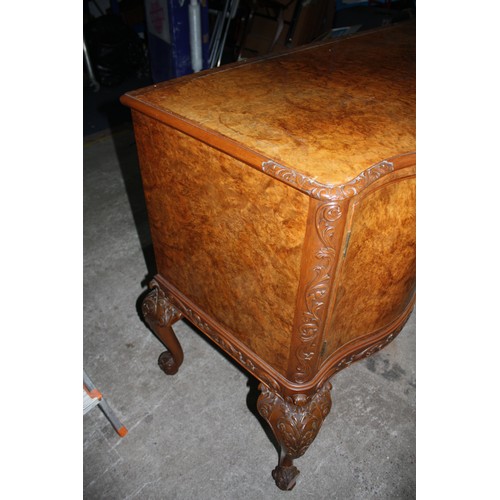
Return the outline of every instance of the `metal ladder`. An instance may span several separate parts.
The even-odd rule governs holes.
[[[129,432],[117,417],[109,405],[94,385],[87,373],[83,369],[83,416],[96,406],[99,406],[104,414],[120,437],[123,437]]]

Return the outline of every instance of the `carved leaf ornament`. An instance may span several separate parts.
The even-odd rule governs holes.
[[[263,172],[290,185],[316,199],[324,201],[336,201],[346,199],[354,196],[384,175],[394,171],[394,166],[392,162],[387,161],[383,161],[372,166],[347,183],[342,185],[337,185],[323,184],[288,167],[279,164],[271,160],[262,163],[261,168]]]
[[[285,400],[280,396],[268,389],[265,385],[261,384],[259,388],[261,392],[257,405],[259,413],[268,421],[281,445],[285,448],[287,456],[294,459],[303,455],[314,440],[324,420],[330,411],[332,402],[330,392],[332,385],[328,382],[311,398],[297,398],[298,404]]]
[[[142,312],[147,322],[154,325],[163,326],[169,326],[181,317],[180,311],[176,308],[165,294],[156,281],[152,280],[150,284],[151,291],[145,298],[142,303]]]

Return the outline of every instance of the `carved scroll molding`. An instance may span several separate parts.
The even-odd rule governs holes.
[[[313,262],[308,263],[305,276],[306,284],[302,302],[299,306],[301,316],[297,329],[298,340],[295,344],[295,351],[290,360],[289,373],[293,382],[301,384],[310,379],[314,374],[328,305],[328,301],[333,285],[332,281],[336,262],[337,250],[340,228],[342,217],[342,204],[335,202],[319,204],[315,216],[315,249],[311,252],[314,256]]]
[[[295,170],[272,161],[267,161],[262,163],[262,171],[267,174],[283,182],[316,199],[323,201],[340,201],[354,196],[383,176],[394,171],[394,163],[387,161],[383,161],[372,166],[347,183],[340,185],[323,184]]]
[[[257,408],[260,414],[269,424],[281,447],[280,462],[273,472],[273,476],[279,489],[287,490],[293,488],[296,477],[299,473],[298,469],[293,465],[293,460],[303,455],[317,436],[324,420],[330,411],[332,403],[330,392],[332,387],[330,383],[326,383],[310,398],[300,394],[295,395],[292,402],[290,397],[285,399],[279,394],[271,390],[263,384],[258,387],[261,392],[257,402]]]

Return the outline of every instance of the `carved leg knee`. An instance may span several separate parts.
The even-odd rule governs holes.
[[[328,382],[310,398],[300,394],[286,400],[280,395],[272,391],[261,383],[259,387],[261,392],[257,404],[258,411],[271,427],[281,447],[280,460],[278,466],[273,470],[272,474],[277,486],[283,490],[290,490],[294,487],[299,471],[293,464],[293,460],[303,455],[316,437],[323,422],[330,410],[332,403],[330,393],[332,386]]]
[[[184,355],[180,344],[171,326],[182,317],[182,314],[178,311],[158,285],[154,279],[149,285],[151,291],[145,298],[142,304],[142,310],[145,320],[150,327],[165,345],[167,350],[161,354],[158,360],[159,367],[167,374],[170,375],[176,374],[183,361]]]

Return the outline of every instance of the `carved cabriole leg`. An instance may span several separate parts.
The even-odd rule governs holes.
[[[167,350],[161,354],[158,360],[159,367],[167,374],[170,375],[176,374],[183,361],[184,355],[180,344],[171,326],[183,316],[176,308],[158,285],[156,281],[152,280],[148,287],[152,290],[145,298],[142,303],[142,310],[145,320],[149,326],[166,346]]]
[[[276,438],[281,446],[279,465],[273,470],[272,474],[277,486],[283,490],[290,490],[294,487],[299,471],[293,464],[293,460],[303,455],[316,437],[323,422],[330,410],[332,402],[330,392],[332,385],[327,382],[310,398],[302,394],[298,394],[286,400],[279,394],[271,390],[263,384],[258,387],[261,392],[257,402],[257,408],[260,414],[270,425]]]

